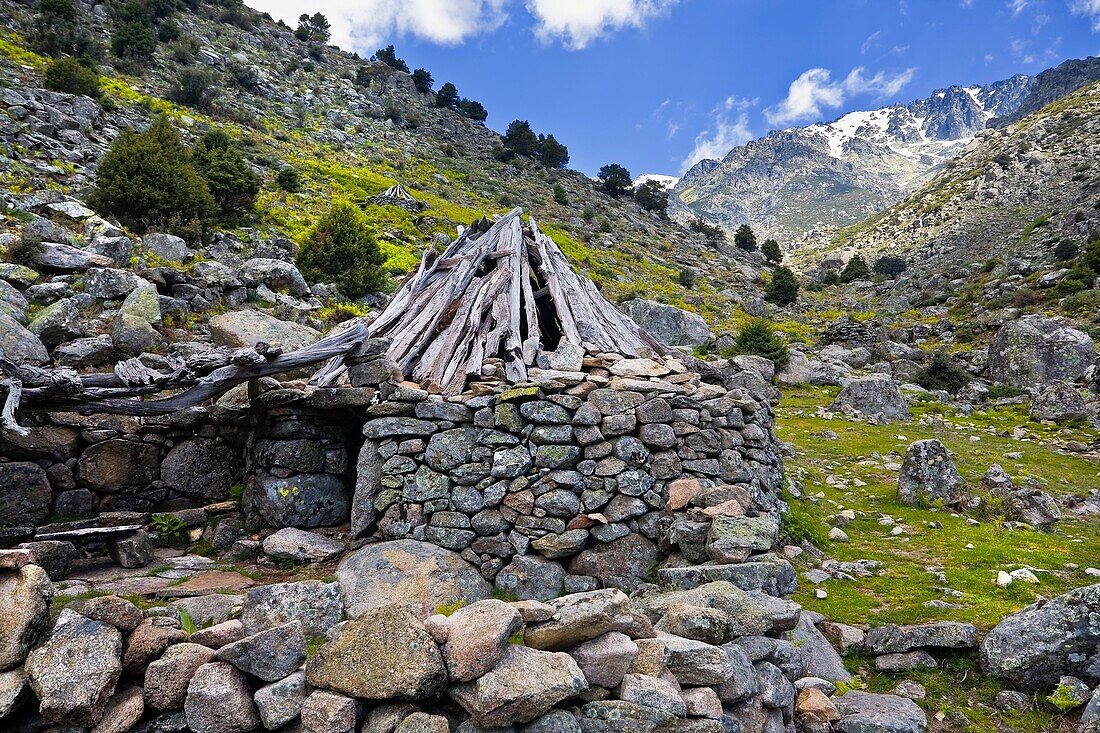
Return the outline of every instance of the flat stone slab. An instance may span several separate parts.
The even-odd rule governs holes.
[[[62,540],[74,542],[97,540],[117,539],[134,533],[143,529],[141,525],[126,525],[114,527],[92,527],[35,534],[35,541],[54,540]]]
[[[244,590],[254,586],[256,582],[236,572],[217,570],[198,571],[185,582],[175,585],[169,585],[157,593],[162,598],[175,598],[197,596],[210,594]]]
[[[714,581],[727,581],[745,591],[760,590],[777,597],[789,595],[797,589],[797,579],[792,566],[786,561],[774,562],[749,562],[733,564],[702,565],[676,568],[666,568],[658,571],[660,584],[686,590],[690,590]]]

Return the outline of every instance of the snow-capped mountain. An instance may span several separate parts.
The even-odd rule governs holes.
[[[1019,75],[985,86],[954,86],[934,92],[928,98],[875,110],[851,112],[831,122],[776,131],[730,151],[721,161],[705,160],[692,167],[675,185],[676,208],[688,210],[732,229],[746,222],[768,235],[789,243],[816,229],[851,224],[889,206],[932,175],[943,163],[961,153],[992,118],[1013,113],[1027,94],[1033,78]]]
[[[639,187],[652,180],[657,182],[667,190],[673,189],[680,179],[677,177],[661,174],[643,174],[636,177],[633,182],[634,187]]]

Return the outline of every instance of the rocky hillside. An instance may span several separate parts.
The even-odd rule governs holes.
[[[1018,121],[1052,103],[1067,96],[1087,84],[1100,79],[1100,57],[1095,56],[1084,59],[1070,59],[1058,66],[1040,73],[1035,77],[1027,95],[1012,114],[997,117],[990,121],[989,127],[1000,128]]]
[[[887,207],[925,180],[946,161],[957,155],[993,116],[1011,114],[1027,94],[1033,81],[1029,76],[1020,75],[985,86],[954,86],[934,92],[927,98],[876,110],[849,113],[830,123],[778,131],[730,151],[722,161],[703,160],[679,180],[673,192],[688,213],[698,215],[731,229],[745,222],[785,243],[797,240],[810,231],[833,225],[851,224]]]
[[[396,278],[411,270],[425,251],[483,215],[495,215],[521,204],[614,301],[643,296],[705,313],[714,323],[741,316],[736,302],[756,292],[756,262],[732,250],[717,250],[703,237],[640,208],[628,198],[610,198],[580,172],[548,169],[525,157],[499,161],[500,136],[450,109],[437,108],[434,94],[418,93],[410,75],[333,48],[306,44],[289,29],[239,4],[197,6],[174,13],[172,40],[158,43],[151,62],[141,67],[105,52],[117,24],[103,6],[76,2],[77,22],[100,51],[100,99],[46,91],[43,87],[48,58],[31,51],[35,20],[32,6],[2,0],[0,42],[0,181],[3,185],[2,226],[10,245],[28,228],[45,241],[83,249],[101,230],[89,231],[87,197],[94,185],[96,165],[121,130],[146,128],[155,116],[164,113],[191,143],[208,130],[222,128],[243,148],[249,164],[264,182],[254,209],[240,227],[219,230],[205,241],[187,241],[187,258],[227,266],[236,278],[243,263],[256,257],[292,264],[297,245],[331,199],[345,198],[359,205],[379,237],[389,273]],[[298,288],[278,314],[312,328],[323,329],[327,290],[310,294]],[[207,69],[212,75],[211,95],[198,108],[175,102],[183,70]],[[419,202],[412,209],[371,203],[370,199],[398,182]],[[209,313],[240,305],[227,301],[189,310],[190,337],[203,338]],[[161,262],[132,247],[118,254],[114,267],[135,272]],[[302,191],[288,194],[275,183],[279,171],[288,165],[298,170]],[[74,272],[73,268],[43,268],[43,278]],[[83,213],[67,217],[60,209]]]
[[[1016,258],[1037,263],[1054,263],[1054,247],[1065,238],[1082,246],[1099,224],[1100,180],[1094,166],[1100,122],[1100,85],[1093,84],[1004,129],[985,131],[955,160],[913,195],[870,220],[846,230],[826,245],[805,247],[792,255],[808,270],[837,248],[860,252],[868,262],[885,253],[904,257],[911,267],[902,283],[916,289],[927,284],[930,275],[943,274],[950,280],[982,267],[989,260],[1007,261]]]

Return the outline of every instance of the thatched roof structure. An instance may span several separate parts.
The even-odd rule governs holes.
[[[468,379],[479,376],[487,359],[498,358],[504,362],[505,378],[512,383],[524,381],[540,353],[565,349],[575,354],[617,353],[629,357],[652,357],[668,351],[604,298],[591,280],[574,272],[558,246],[539,229],[533,218],[525,225],[518,207],[491,224],[467,229],[440,255],[429,251],[416,272],[405,281],[381,315],[369,326],[370,336],[390,339],[388,353],[409,379],[438,386],[445,395],[461,393]]]
[[[369,199],[370,203],[381,205],[391,205],[400,207],[414,213],[424,208],[424,204],[412,197],[404,187],[399,184],[396,184],[385,191]]]

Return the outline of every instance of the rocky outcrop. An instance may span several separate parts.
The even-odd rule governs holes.
[[[898,384],[887,375],[872,375],[867,377],[850,380],[846,383],[833,403],[833,408],[837,410],[849,410],[870,418],[886,421],[906,421],[912,418]]]
[[[661,342],[670,346],[698,346],[713,340],[714,336],[707,324],[699,315],[671,306],[648,300],[636,299],[626,301],[621,304],[621,309],[640,326]]]
[[[1100,682],[1100,656],[1100,625],[1095,621],[1100,615],[1100,584],[1076,589],[1053,599],[1040,601],[1006,617],[987,634],[980,647],[982,667],[987,673],[1003,679],[1024,690],[1041,690],[1056,686],[1063,675],[1072,675],[1093,684]]]
[[[1096,360],[1097,352],[1092,339],[1085,333],[1071,327],[1064,321],[1035,315],[1023,317],[1005,324],[997,332],[989,346],[987,372],[990,379],[1022,388],[1029,389],[1058,380],[1073,382],[1079,379]]]

